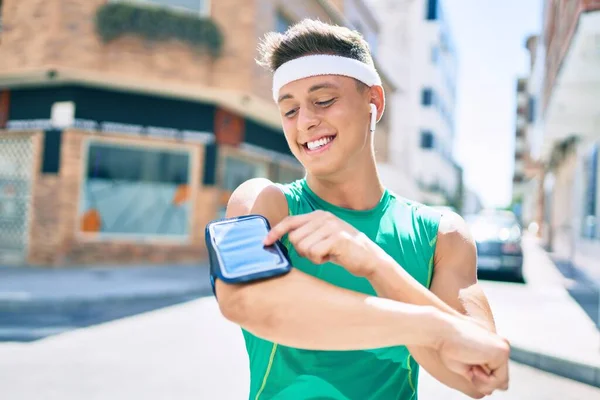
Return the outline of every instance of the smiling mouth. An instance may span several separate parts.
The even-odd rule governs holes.
[[[310,152],[315,151],[316,151],[325,147],[334,140],[335,136],[336,135],[331,135],[333,136],[326,136],[314,141],[311,141],[304,144],[303,147]]]

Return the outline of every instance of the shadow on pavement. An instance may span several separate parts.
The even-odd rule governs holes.
[[[76,329],[88,327],[174,305],[212,295],[206,266],[173,266],[106,267],[78,268],[55,270],[31,267],[14,268],[10,267],[0,268],[0,342],[7,341],[29,342]]]
[[[570,262],[556,259],[553,260],[561,274],[567,279],[566,289],[571,296],[581,307],[595,324],[600,328],[600,320],[599,316],[600,310],[600,289],[598,284],[583,271],[575,267]]]
[[[211,294],[207,291],[203,293],[193,293],[176,295],[168,297],[148,298],[142,299],[138,298],[124,301],[99,300],[94,302],[63,305],[57,307],[50,305],[43,307],[22,308],[18,310],[12,310],[0,309],[0,341],[25,342],[31,342],[76,329],[84,328],[152,311],[193,300]]]

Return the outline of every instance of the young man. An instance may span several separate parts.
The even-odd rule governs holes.
[[[431,209],[388,192],[381,184],[377,171],[373,145],[374,125],[385,109],[384,91],[365,42],[357,32],[306,19],[283,34],[268,33],[260,47],[264,63],[273,73],[273,95],[281,113],[284,133],[292,153],[306,169],[306,178],[285,186],[262,179],[249,180],[235,190],[227,206],[227,217],[259,213],[268,219],[273,229],[265,239],[267,245],[282,239],[295,269],[282,277],[241,285],[230,285],[216,279],[215,290],[222,314],[242,327],[250,362],[250,399],[357,399],[361,400],[416,399],[419,365],[443,383],[476,398],[507,388],[509,347],[507,341],[496,335],[491,311],[476,279],[476,249],[462,219],[454,213],[441,216]]]

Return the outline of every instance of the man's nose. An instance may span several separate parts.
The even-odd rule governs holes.
[[[298,112],[297,127],[299,131],[307,132],[311,129],[319,125],[320,120],[318,115],[312,107],[301,107]]]

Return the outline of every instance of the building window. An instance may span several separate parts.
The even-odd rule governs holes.
[[[178,11],[189,13],[193,13],[203,15],[208,15],[210,12],[209,8],[210,4],[210,0],[114,0],[112,1],[127,2],[145,4],[152,6],[155,6],[169,8]]]
[[[283,184],[290,183],[303,178],[304,176],[304,172],[300,165],[298,168],[288,167],[290,166],[279,165],[277,168],[277,182]]]
[[[219,185],[222,190],[222,195],[217,213],[219,218],[225,216],[227,204],[232,192],[243,183],[253,178],[270,178],[269,173],[269,164],[263,161],[259,161],[250,157],[244,157],[243,155],[227,153],[223,155],[220,162],[220,176]]]
[[[289,27],[293,24],[292,20],[288,18],[283,14],[281,10],[278,10],[276,13],[275,27],[275,31],[281,33],[283,33],[287,31]]]
[[[432,20],[437,20],[438,18],[438,0],[427,0],[426,5],[427,3],[426,15],[426,19],[431,21]]]
[[[525,136],[525,130],[522,128],[518,128],[516,132],[516,136],[517,138],[521,138]]]
[[[431,51],[431,61],[434,65],[438,63],[439,57],[439,48],[436,46],[432,46]]]
[[[265,162],[251,161],[251,160],[231,155],[227,155],[224,159],[223,168],[223,177],[221,187],[228,192],[232,192],[241,184],[250,179],[259,177],[268,178],[268,164]]]
[[[421,104],[425,106],[429,106],[433,104],[433,90],[430,88],[424,88],[422,91],[422,97]]]
[[[423,149],[433,149],[435,146],[434,134],[430,131],[422,131],[421,134],[421,140],[420,147]]]
[[[99,234],[103,236],[129,238],[134,237],[149,238],[170,238],[187,239],[190,232],[189,225],[191,218],[192,195],[193,191],[190,187],[191,154],[185,150],[175,150],[142,146],[126,145],[92,141],[89,145],[80,199],[79,228],[80,232]]]
[[[515,151],[515,162],[524,162],[526,153],[524,150],[519,150]]]
[[[449,41],[448,35],[446,31],[441,29],[440,34],[440,39],[439,37],[440,43],[440,47],[443,52],[447,53],[451,51],[451,47]]]
[[[535,118],[535,107],[536,105],[535,98],[530,96],[528,100],[528,104],[527,111],[528,111],[527,118],[528,123],[533,123]]]
[[[595,144],[590,153],[584,160],[584,188],[584,196],[582,228],[582,236],[586,238],[600,238],[600,232],[597,232],[598,224],[597,206],[598,196],[598,169],[599,165],[598,161],[599,145]]]
[[[525,179],[523,174],[518,173],[513,176],[513,183],[522,183],[526,180]]]

